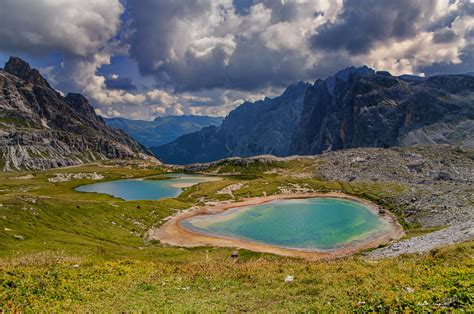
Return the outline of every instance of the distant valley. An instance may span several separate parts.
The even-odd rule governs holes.
[[[172,116],[156,117],[153,121],[135,120],[123,118],[103,118],[108,126],[120,129],[124,131],[141,144],[147,147],[152,147],[162,145],[176,140],[179,136],[201,130],[203,127],[214,126],[219,126],[225,118],[221,117],[200,116],[190,115],[185,115],[181,116]]]

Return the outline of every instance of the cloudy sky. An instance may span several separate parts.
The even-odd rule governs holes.
[[[367,65],[379,70],[387,70],[394,74],[411,73],[421,75],[431,75],[439,73],[462,73],[474,71],[474,1],[449,0],[207,0],[0,0],[0,59],[6,61],[10,55],[17,55],[24,58],[45,75],[55,88],[65,93],[72,91],[84,93],[99,113],[105,116],[119,116],[137,119],[151,119],[157,116],[189,114],[208,115],[224,115],[244,101],[253,101],[280,93],[285,86],[298,80],[311,81],[328,76],[349,65]]]

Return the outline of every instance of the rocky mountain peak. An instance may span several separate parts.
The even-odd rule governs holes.
[[[146,158],[149,152],[122,131],[106,126],[104,120],[96,115],[92,107],[84,96],[72,93],[64,97],[52,88],[37,70],[31,68],[28,63],[19,58],[11,57],[5,66],[5,70],[0,70],[0,124],[2,131],[0,135],[0,163],[4,171],[25,169],[38,170],[64,166],[68,166],[105,159]]]
[[[357,67],[351,66],[339,71],[332,76],[329,77],[325,80],[327,88],[331,95],[333,94],[336,83],[337,80],[348,81],[353,75],[357,75],[361,77],[371,76],[375,74],[375,70],[365,65],[361,66],[362,67]]]
[[[32,70],[29,64],[20,58],[11,56],[7,62],[5,63],[4,70],[9,73],[18,77],[26,80],[27,77],[31,70]]]
[[[474,142],[474,80],[472,76],[464,75],[443,75],[426,78],[416,77],[401,78],[384,71],[377,72],[367,66],[346,68],[323,80],[318,80],[313,84],[306,87],[302,83],[289,86],[281,96],[253,103],[246,102],[232,111],[224,121],[220,127],[203,129],[198,132],[182,136],[175,141],[158,147],[154,149],[155,154],[166,162],[179,164],[211,161],[233,156],[245,157],[266,154],[272,154],[277,156],[300,155],[312,155],[330,151],[358,147],[383,147],[437,144],[447,144],[471,148]],[[300,91],[292,95],[291,90]]]
[[[29,83],[33,85],[38,85],[50,88],[49,83],[42,76],[38,70],[32,69],[28,63],[20,58],[11,56],[8,61],[5,65],[4,70],[9,73],[24,80]]]
[[[304,92],[308,86],[310,86],[311,85],[307,83],[302,81],[299,81],[295,83],[288,86],[283,93],[282,96],[293,96]]]
[[[375,74],[375,70],[365,65],[358,67],[351,66],[337,72],[334,76],[335,78],[340,79],[344,81],[346,81],[349,79],[350,75],[356,74],[363,77],[365,76],[369,76]]]

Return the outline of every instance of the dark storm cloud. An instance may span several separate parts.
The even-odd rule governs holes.
[[[456,51],[448,51],[432,56],[427,43],[429,36],[417,38],[420,33],[433,32],[431,43],[459,45],[463,35],[459,33],[459,24],[456,31],[450,29],[458,17],[471,14],[472,6],[469,2],[455,3],[448,9],[435,1],[389,0],[345,0],[341,6],[335,2],[313,1],[277,1],[265,0],[223,2],[208,0],[170,1],[128,0],[128,11],[131,28],[128,38],[131,56],[137,63],[142,74],[152,75],[156,80],[158,87],[171,89],[177,92],[210,90],[216,88],[252,91],[272,86],[282,87],[296,80],[310,80],[332,74],[342,67],[364,63],[376,64],[390,70],[415,69],[417,60],[424,65],[428,62],[434,63],[443,58],[456,62]],[[400,49],[399,56],[381,51],[385,63],[367,57],[376,48],[393,45],[404,40],[415,39],[408,47]]]
[[[283,86],[292,81],[310,78],[309,71],[315,70],[307,67],[308,51],[306,44],[302,40],[293,45],[280,48],[280,42],[294,33],[299,28],[289,29],[291,23],[307,17],[314,18],[322,16],[321,12],[315,9],[315,2],[300,3],[268,1],[264,4],[254,1],[251,7],[247,1],[237,10],[210,0],[194,1],[145,1],[130,0],[129,11],[133,32],[129,39],[131,56],[138,62],[140,72],[155,75],[159,88],[172,88],[176,91],[192,91],[216,88],[255,90],[269,86]],[[269,27],[283,25],[280,33],[275,33],[272,38],[266,38]],[[275,43],[275,48],[271,47]]]
[[[467,0],[347,0],[343,2],[329,0],[287,1],[268,0],[89,0],[0,0],[0,53],[18,52],[31,55],[56,55],[58,60],[47,64],[57,82],[57,89],[82,91],[111,116],[126,114],[134,117],[146,118],[147,111],[153,114],[207,113],[223,115],[243,100],[258,100],[266,95],[276,95],[291,82],[326,77],[347,66],[364,64],[396,74],[407,73],[423,74],[472,72],[474,65],[474,2]],[[134,69],[137,64],[140,74],[133,75],[125,65],[115,72],[100,70],[120,55],[130,61]],[[123,73],[125,77],[106,77],[112,73]]]
[[[302,71],[305,66],[305,59],[294,55],[287,51],[270,51],[260,42],[240,42],[229,61],[229,64],[225,66],[220,62],[202,62],[192,59],[188,63],[189,67],[183,68],[172,65],[163,68],[174,74],[175,82],[178,83],[176,90],[181,91],[187,90],[192,91],[203,89],[211,89],[216,87],[229,89],[248,90],[255,90],[269,85],[276,86],[284,86],[289,82],[298,80],[302,77],[307,75]],[[220,51],[216,48],[211,59],[216,60],[222,60],[219,56]]]
[[[425,18],[433,13],[435,5],[435,1],[421,1],[403,0],[391,1],[369,0],[346,0],[337,20],[333,23],[329,21],[322,25],[317,29],[317,33],[312,39],[312,45],[314,49],[338,50],[343,49],[352,54],[360,54],[368,52],[377,42],[393,39],[402,40],[416,35],[419,30],[418,25],[418,21],[422,16]]]
[[[137,88],[133,83],[131,78],[125,77],[120,77],[116,78],[108,78],[105,80],[105,84],[108,89],[119,90],[132,91],[137,89]]]

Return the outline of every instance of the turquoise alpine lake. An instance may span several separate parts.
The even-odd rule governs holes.
[[[102,193],[127,200],[156,200],[164,198],[169,198],[176,197],[181,193],[183,188],[204,182],[219,180],[221,178],[196,175],[176,174],[166,174],[164,179],[157,180],[135,179],[129,179],[110,181],[91,184],[80,186],[76,188],[76,191],[83,192],[91,192]]]
[[[228,209],[221,213],[210,215],[199,215],[180,222],[182,226],[193,231],[213,236],[242,239],[254,242],[283,247],[310,250],[327,250],[336,249],[384,234],[390,227],[389,223],[367,206],[359,202],[337,198],[310,198],[304,199],[277,200],[262,204]]]

